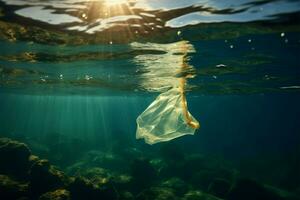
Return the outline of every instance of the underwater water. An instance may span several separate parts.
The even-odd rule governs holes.
[[[0,199],[74,199],[203,200],[237,200],[300,199],[300,64],[300,0],[231,0],[223,1],[185,0],[60,0],[0,0]]]

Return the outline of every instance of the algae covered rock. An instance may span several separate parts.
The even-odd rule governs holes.
[[[176,194],[180,196],[184,194],[188,191],[189,185],[185,182],[179,178],[175,177],[171,178],[162,182],[161,185],[163,187],[165,187],[170,188],[174,190]]]
[[[123,192],[121,192],[119,198],[121,200],[134,200],[135,199],[133,194],[127,191]]]
[[[184,164],[182,168],[182,173],[186,172],[183,174],[185,178],[190,178],[194,177],[195,173],[198,172],[202,172],[206,171],[211,176],[212,180],[216,178],[222,178],[226,180],[232,180],[235,178],[236,172],[232,166],[224,160],[221,158],[213,156],[208,156],[198,154],[192,155],[186,157]],[[188,169],[190,170],[185,170]]]
[[[173,190],[169,188],[156,187],[152,187],[152,188],[147,189],[142,192],[136,196],[136,200],[172,200],[179,200],[179,198],[174,194],[174,190]]]
[[[115,187],[118,191],[121,190],[131,190],[132,177],[130,175],[126,174],[116,174],[112,177],[111,181]]]
[[[264,188],[277,195],[281,197],[282,199],[287,200],[300,200],[300,194],[297,193],[297,191],[290,192],[290,191],[283,190],[269,185],[264,185]]]
[[[183,165],[178,174],[184,180],[199,189],[208,193],[208,189],[213,186],[213,187],[216,185],[212,185],[215,180],[223,180],[227,182],[221,182],[225,184],[228,183],[226,187],[234,182],[238,174],[238,171],[234,169],[231,165],[227,163],[218,157],[198,155],[192,155],[187,157]]]
[[[222,200],[218,198],[209,194],[203,192],[198,190],[192,190],[185,194],[183,198],[181,199],[184,200]]]
[[[29,149],[26,144],[6,138],[0,138],[0,173],[6,174],[10,174],[16,177],[25,178],[27,175],[30,164],[28,160],[31,153]]]
[[[213,195],[218,197],[221,198],[225,198],[230,190],[231,189],[231,185],[227,180],[221,179],[216,179],[209,185],[208,192],[208,193],[213,194]]]
[[[247,200],[283,200],[285,199],[281,197],[275,193],[269,190],[262,185],[258,183],[255,181],[247,179],[240,179],[236,184],[229,193],[227,199],[230,200],[242,200],[240,199]]]
[[[79,176],[85,178],[90,181],[93,185],[98,186],[103,186],[101,185],[112,183],[117,190],[127,190],[130,185],[132,178],[129,174],[121,173],[109,170],[104,168],[98,167],[78,167],[82,165],[81,164],[77,165],[76,164],[74,168],[68,171],[73,173],[71,174],[78,177]]]
[[[157,173],[154,167],[153,167],[148,159],[144,159],[142,158],[140,159],[136,159],[131,163],[131,167],[130,169],[132,178],[133,188],[137,191],[138,191],[150,186],[154,182],[157,180]]]
[[[36,194],[41,194],[51,190],[57,189],[63,187],[65,187],[68,183],[69,179],[64,175],[64,173],[58,170],[53,166],[49,164],[50,163],[46,160],[37,160],[32,166],[30,172],[30,190]]]
[[[4,200],[15,199],[16,199],[27,196],[28,192],[28,185],[26,184],[20,183],[16,181],[5,175],[0,175],[0,199]]]
[[[106,169],[99,167],[83,167],[78,169],[74,175],[79,176],[81,176],[88,179],[89,180],[94,183],[105,183],[109,181],[112,177],[112,175],[110,171]]]
[[[100,186],[99,185],[95,185],[87,179],[80,177],[76,177],[69,185],[69,189],[71,193],[71,196],[72,200],[80,200],[84,199],[95,200],[103,199],[104,200],[113,200],[118,199],[118,196],[112,185],[109,183],[104,184]]]
[[[211,185],[216,178],[219,179],[223,179],[222,175],[221,177],[218,172],[213,170],[204,170],[204,169],[200,171],[194,173],[194,176],[188,179],[187,181],[191,183],[193,185],[199,189],[203,191],[208,192],[208,190]]]
[[[70,197],[70,192],[64,189],[59,189],[54,191],[48,192],[44,194],[39,197],[39,200],[68,200],[72,199]]]
[[[106,152],[95,150],[91,151],[89,151],[83,154],[83,155],[79,161],[72,165],[67,167],[67,171],[71,174],[75,174],[78,170],[79,171],[83,168],[88,168],[99,167],[108,169],[113,170],[124,170],[124,164],[126,163],[124,159],[123,159],[118,155],[110,152]]]

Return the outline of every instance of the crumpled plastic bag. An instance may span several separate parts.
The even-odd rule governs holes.
[[[137,124],[136,139],[144,139],[146,143],[151,144],[168,141],[186,135],[194,135],[196,129],[199,128],[199,122],[188,112],[187,107],[186,99],[184,94],[179,87],[175,87],[159,95],[149,106],[137,119]]]

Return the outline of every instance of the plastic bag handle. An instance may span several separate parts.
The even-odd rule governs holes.
[[[200,128],[200,124],[196,122],[194,122],[190,115],[188,111],[187,104],[187,102],[185,94],[184,86],[186,81],[185,78],[181,78],[180,83],[180,87],[179,87],[182,98],[182,102],[181,100],[184,115],[186,122],[189,126],[195,129],[196,129]]]
[[[191,127],[195,129],[196,129],[200,128],[200,124],[198,122],[194,122],[190,115],[188,111],[187,104],[187,102],[185,92],[186,77],[182,77],[181,79],[180,77],[179,89],[182,97],[182,101],[181,101],[184,114],[185,119],[187,124]],[[182,58],[181,70],[184,71],[187,67],[188,69],[187,58],[187,45],[184,44],[186,43],[181,43],[183,44],[182,47],[184,54]]]

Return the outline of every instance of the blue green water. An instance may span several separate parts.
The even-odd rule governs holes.
[[[166,145],[173,145],[187,155],[217,156],[229,162],[242,176],[300,195],[300,175],[298,171],[300,152],[300,69],[299,62],[300,50],[299,1],[254,1],[246,0],[221,2],[217,1],[146,1],[146,0],[108,4],[103,1],[12,1],[1,0],[0,8],[0,136],[13,138],[27,143],[34,153],[47,159],[66,170],[80,160],[80,156],[66,161],[70,151],[74,154],[96,150],[108,152],[115,148],[124,149],[137,149],[154,163],[159,151]],[[167,90],[181,77],[187,77],[186,92],[189,112],[202,124],[195,135],[177,138],[168,143],[149,145],[142,140],[136,140],[136,119],[155,99],[157,95]],[[51,149],[53,144],[64,145],[64,141],[68,146],[68,152],[55,152],[63,158],[58,159]],[[187,69],[179,68],[182,57],[187,57]],[[188,45],[188,50],[179,49],[181,44]],[[82,141],[75,144],[66,142],[75,140]],[[109,165],[112,169],[117,166]]]
[[[201,122],[202,126],[195,136],[177,139],[179,143],[187,143],[187,149],[199,150],[232,156],[247,156],[264,152],[279,154],[290,151],[299,146],[299,129],[297,117],[300,111],[298,104],[300,95],[294,94],[272,94],[266,95],[258,94],[244,96],[236,95],[188,97],[189,106],[195,117]],[[1,96],[1,132],[15,135],[24,134],[28,137],[36,138],[45,137],[45,135],[57,132],[71,136],[87,139],[94,138],[98,145],[107,145],[121,133],[135,142],[136,117],[154,100],[150,97],[112,97],[98,96],[94,97],[72,96],[39,96],[6,94]]]

